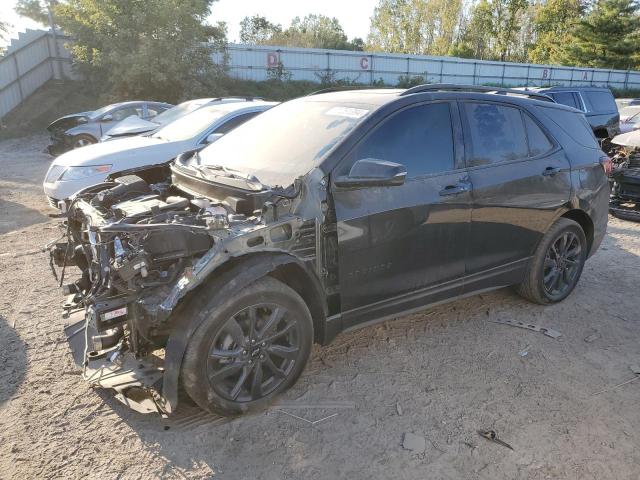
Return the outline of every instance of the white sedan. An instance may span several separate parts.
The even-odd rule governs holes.
[[[277,104],[273,102],[254,101],[220,104],[201,108],[170,123],[150,135],[130,137],[91,145],[64,153],[53,161],[46,175],[43,185],[45,193],[51,206],[60,208],[60,204],[81,189],[103,182],[108,175],[128,169],[165,163],[181,153],[212,142],[229,131],[253,117]]]

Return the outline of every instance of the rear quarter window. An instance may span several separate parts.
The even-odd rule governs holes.
[[[582,113],[568,111],[555,108],[541,107],[535,107],[540,111],[547,116],[556,124],[558,128],[565,132],[568,136],[581,145],[589,148],[600,149],[599,145],[590,126]]]

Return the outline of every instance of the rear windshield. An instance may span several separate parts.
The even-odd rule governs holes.
[[[582,113],[573,112],[556,108],[540,107],[535,107],[544,113],[568,135],[575,141],[583,146],[596,149],[600,148],[591,128],[586,119]]]
[[[585,100],[587,111],[592,112],[603,112],[608,113],[617,111],[617,107],[613,95],[608,91],[587,91],[582,93],[583,97]]]

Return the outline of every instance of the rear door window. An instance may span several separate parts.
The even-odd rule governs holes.
[[[577,109],[582,110],[582,106],[580,101],[578,97],[575,93],[571,92],[554,92],[550,94],[554,100],[558,103],[572,107]]]
[[[341,175],[346,175],[355,161],[368,158],[388,161],[404,165],[407,169],[407,174],[409,178],[454,170],[454,145],[450,107],[449,103],[433,103],[407,108],[394,115],[373,129],[352,151],[339,171]]]
[[[521,159],[529,156],[527,141],[522,116],[518,108],[488,103],[463,103],[468,134],[467,143],[469,151],[468,156],[471,165],[484,165]]]

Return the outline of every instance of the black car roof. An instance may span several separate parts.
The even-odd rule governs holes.
[[[570,107],[550,101],[523,96],[525,92],[520,95],[514,93],[510,95],[473,91],[464,91],[462,84],[459,90],[449,90],[441,91],[437,90],[417,91],[411,94],[410,89],[382,88],[375,89],[369,88],[345,90],[337,90],[321,91],[306,97],[303,97],[305,101],[321,101],[351,104],[364,104],[378,107],[402,100],[402,104],[409,104],[415,101],[466,99],[508,103],[521,106],[536,105],[575,112],[580,111]],[[501,89],[497,86],[496,91]],[[474,86],[469,86],[472,90]]]

